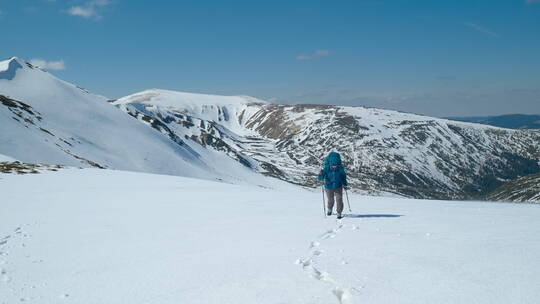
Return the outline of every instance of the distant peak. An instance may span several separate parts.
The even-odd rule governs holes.
[[[12,80],[16,75],[17,70],[22,69],[26,66],[31,67],[25,64],[27,63],[23,61],[16,57],[12,57],[11,59],[3,61],[0,62],[0,80]]]
[[[26,61],[18,57],[11,57],[8,61],[11,63],[16,63],[22,66],[23,67],[36,68],[33,65]]]
[[[143,103],[152,104],[160,106],[180,107],[185,106],[219,106],[242,105],[250,103],[258,103],[265,104],[269,102],[252,97],[240,95],[229,96],[197,93],[191,93],[167,90],[159,89],[150,89],[121,98],[114,102],[117,104],[130,103]]]

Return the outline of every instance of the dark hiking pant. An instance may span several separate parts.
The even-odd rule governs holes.
[[[341,186],[340,188],[334,189],[326,189],[326,192],[328,200],[328,207],[327,205],[328,211],[329,211],[333,210],[334,202],[337,201],[337,213],[341,214],[343,210],[344,207],[342,193],[343,193],[343,189]]]

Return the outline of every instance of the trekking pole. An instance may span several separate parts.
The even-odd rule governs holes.
[[[347,188],[345,188],[345,189],[347,200],[349,211],[350,212],[352,212],[350,205],[348,194]]]
[[[326,217],[326,213],[325,200],[324,191],[324,187],[325,186],[321,185],[322,195],[323,201],[322,199],[323,203],[323,211],[324,217]]]

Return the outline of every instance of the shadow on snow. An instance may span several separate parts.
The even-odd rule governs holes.
[[[403,215],[389,214],[347,214],[343,216],[349,218],[395,218],[400,217]]]

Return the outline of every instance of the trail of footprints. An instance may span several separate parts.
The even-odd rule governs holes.
[[[324,255],[324,250],[321,249],[321,243],[325,240],[335,238],[339,232],[341,232],[344,227],[342,220],[337,220],[337,224],[335,228],[327,231],[311,242],[309,248],[308,258],[300,258],[295,262],[302,267],[303,271],[309,274],[312,278],[332,285],[333,287],[331,291],[340,304],[343,304],[349,301],[352,297],[351,290],[355,292],[356,288],[349,288],[345,287],[332,277],[329,273],[318,268],[316,265],[319,258]],[[351,230],[356,230],[359,228],[355,225],[351,225]],[[345,265],[348,261],[342,260],[341,264]]]
[[[16,287],[12,284],[14,280],[9,270],[10,262],[10,256],[13,251],[17,251],[22,248],[26,247],[26,240],[32,236],[30,234],[23,231],[22,227],[17,227],[12,233],[1,238],[0,239],[0,291],[5,290],[5,291],[9,290],[12,293],[22,293],[26,290],[26,286]],[[21,296],[20,301],[24,301],[27,299]],[[1,304],[7,303],[3,298]]]
[[[37,298],[31,296],[38,286],[22,282],[20,281],[26,279],[22,277],[20,271],[16,271],[13,257],[19,257],[18,262],[15,263],[20,266],[21,262],[24,264],[28,263],[33,264],[38,264],[43,263],[43,259],[32,259],[31,255],[25,250],[27,242],[32,238],[32,234],[21,227],[17,227],[10,234],[0,238],[0,294],[4,293],[6,295],[9,290],[15,298],[17,298],[19,302],[23,302],[41,299],[41,296]],[[7,304],[6,299],[0,297],[0,304]],[[22,255],[25,261],[19,260]],[[46,286],[48,283],[42,283],[41,286]],[[31,226],[31,224],[27,224],[24,226]],[[13,273],[17,273],[14,277]]]
[[[308,258],[305,259],[301,258],[295,262],[302,267],[303,271],[307,273],[314,279],[333,285],[331,292],[341,304],[343,304],[352,298],[351,291],[357,289],[344,287],[327,272],[319,269],[316,265],[317,259],[324,255],[324,250],[320,249],[321,243],[325,240],[335,238],[344,227],[342,220],[337,220],[337,224],[335,228],[327,231],[311,242],[309,246]],[[0,285],[0,290],[6,288],[12,280],[12,279],[5,267],[8,262],[10,253],[9,249],[14,246],[7,245],[11,242],[18,243],[19,246],[26,247],[24,239],[32,237],[30,233],[24,233],[21,227],[17,227],[12,234],[0,238]],[[351,224],[352,230],[358,230],[357,226]],[[31,263],[40,263],[44,260],[36,260]],[[26,301],[26,298],[21,297],[20,301]],[[342,264],[347,264],[347,261],[342,260]],[[36,286],[29,286],[33,290]],[[24,287],[20,290],[22,293],[25,289]],[[11,289],[12,292],[16,292],[16,290]],[[4,304],[6,302],[1,302],[0,304]]]
[[[16,238],[24,237],[23,238],[29,237],[29,235],[23,233],[21,227],[17,227],[13,232],[13,233],[6,236],[0,238],[0,282],[5,283],[9,283],[12,279],[5,267],[6,264],[8,263],[7,260],[10,253],[9,249],[10,247],[8,244],[15,241]],[[24,241],[21,246],[25,246]]]

